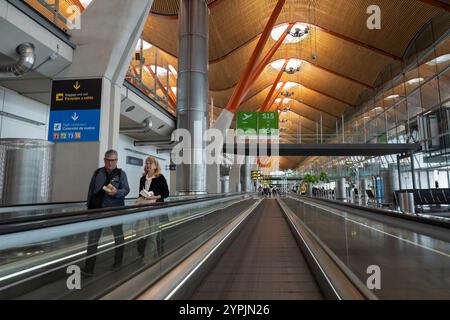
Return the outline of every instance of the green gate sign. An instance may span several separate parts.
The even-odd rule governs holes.
[[[258,135],[261,136],[273,136],[278,135],[279,131],[279,116],[278,112],[261,112],[259,113],[258,114]]]
[[[278,135],[279,131],[279,116],[278,112],[238,112],[237,117],[237,126],[238,134],[243,135],[249,135],[268,136],[272,135],[273,136]]]
[[[258,113],[256,112],[238,112],[237,119],[237,129],[242,131],[237,133],[239,134],[244,135],[256,135],[258,131]]]

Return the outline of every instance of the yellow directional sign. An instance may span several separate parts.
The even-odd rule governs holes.
[[[77,81],[75,85],[73,86],[75,90],[78,90],[82,87],[81,86],[78,81]]]

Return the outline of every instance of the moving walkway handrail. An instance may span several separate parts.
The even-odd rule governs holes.
[[[439,227],[450,229],[450,223],[447,219],[430,216],[424,217],[422,213],[421,215],[415,214],[406,214],[401,212],[365,206],[333,200],[313,197],[306,196],[290,195],[296,198],[302,200],[307,200],[314,201],[323,202],[335,205],[339,205],[355,209],[362,210],[370,212],[395,218],[403,219]]]
[[[233,196],[245,195],[245,193],[231,193],[224,195],[218,195],[204,198],[189,200],[182,200],[160,203],[155,203],[143,205],[136,205],[121,207],[116,207],[88,210],[83,210],[57,214],[52,214],[45,217],[39,215],[15,218],[3,219],[0,223],[0,235],[51,227],[74,223],[89,221],[93,220],[134,214],[142,212],[146,212],[164,208],[170,208],[183,205],[189,205],[221,199],[235,197]]]

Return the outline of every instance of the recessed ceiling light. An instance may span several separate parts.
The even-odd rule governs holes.
[[[296,43],[304,39],[308,36],[308,25],[307,25],[303,23],[297,23],[292,27],[291,31],[291,34],[289,34],[283,42],[284,43]],[[287,23],[278,26],[273,29],[271,33],[272,39],[276,41],[280,38],[287,28],[288,24]],[[302,36],[294,36],[290,35],[296,33]]]
[[[396,99],[400,97],[398,94],[393,94],[395,95],[391,95],[385,98],[384,100],[387,100]]]
[[[436,66],[443,63],[450,61],[450,54],[446,54],[441,56],[440,56],[426,63],[427,65],[432,66]]]
[[[412,79],[406,82],[407,85],[412,85],[417,84],[425,80],[423,79],[425,78],[415,78],[413,79]]]
[[[146,50],[152,48],[152,45],[146,41],[141,39],[139,39],[139,40],[136,47],[136,51],[139,51],[141,48],[141,43],[143,40],[143,50]]]

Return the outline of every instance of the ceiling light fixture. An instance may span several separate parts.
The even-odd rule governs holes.
[[[295,43],[299,42],[308,36],[310,30],[308,25],[307,25],[303,23],[296,23],[292,28],[290,32],[287,36],[283,43]],[[288,25],[287,23],[275,27],[272,31],[271,34],[273,40],[277,41],[287,29]]]

